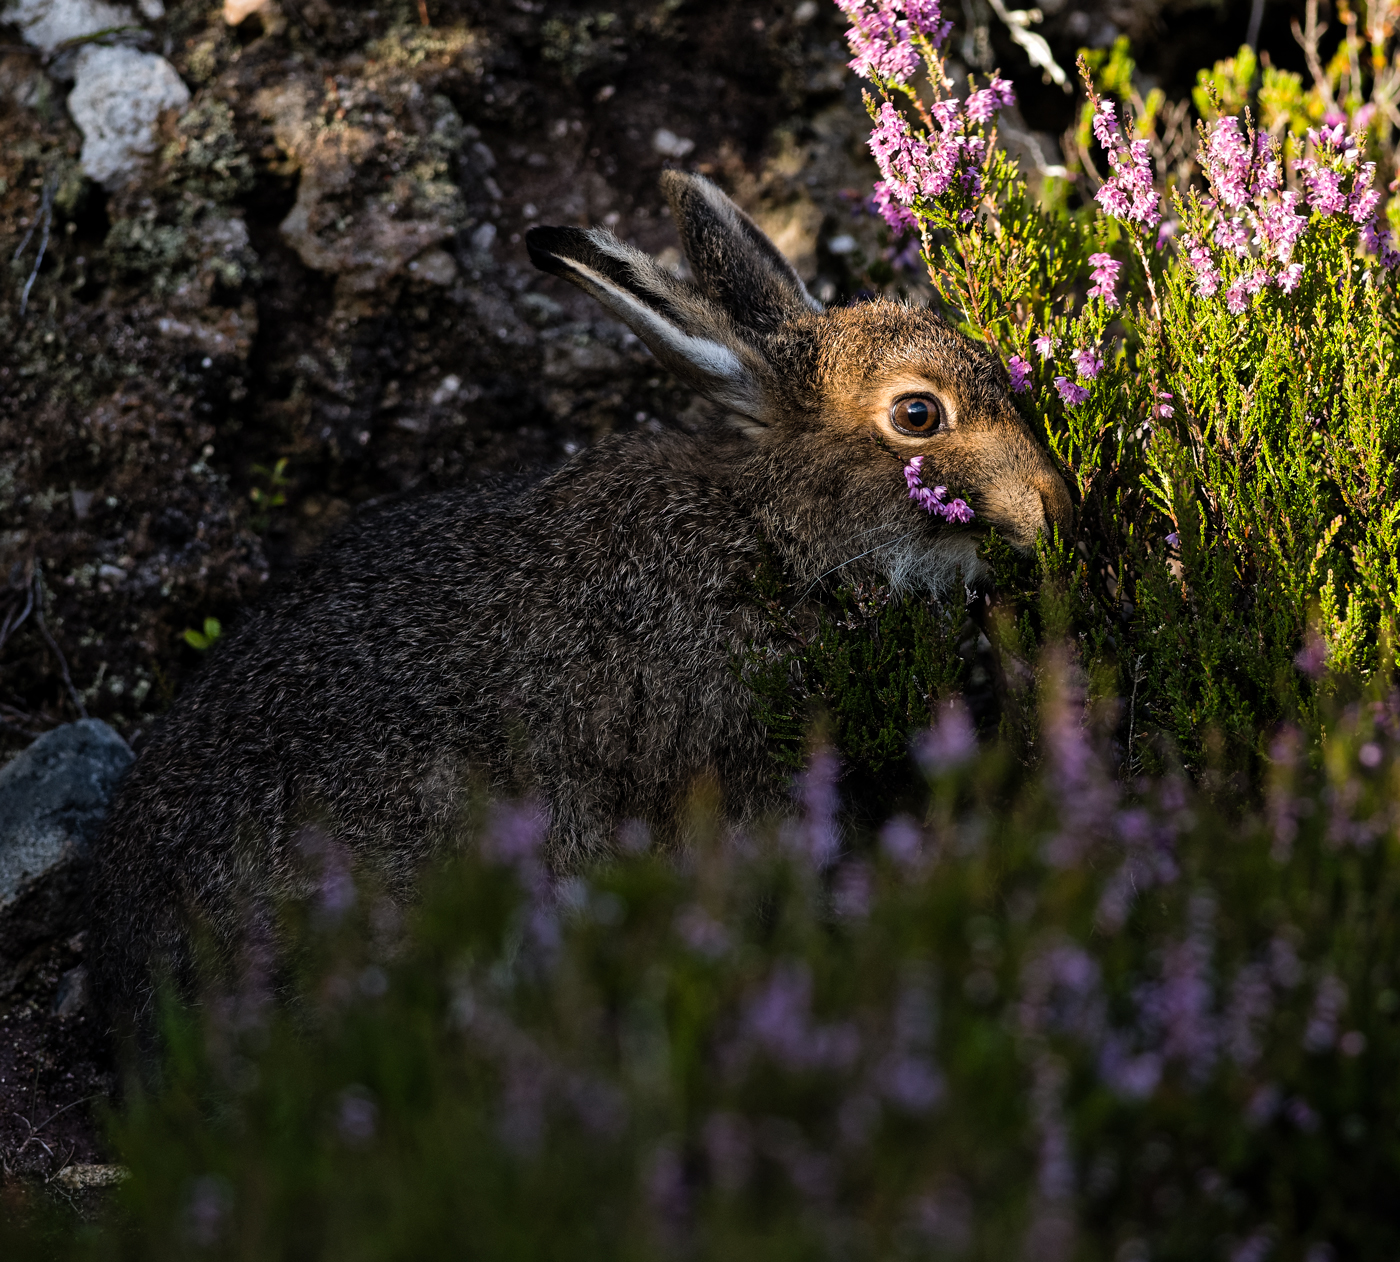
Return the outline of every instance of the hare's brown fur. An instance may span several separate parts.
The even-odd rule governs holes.
[[[581,285],[632,326],[666,365],[736,414],[705,433],[613,436],[546,477],[416,500],[362,518],[243,617],[147,744],[112,810],[92,875],[91,923],[96,991],[114,1020],[128,1020],[149,1006],[153,969],[188,980],[191,925],[203,922],[220,951],[233,952],[251,907],[297,892],[305,880],[294,840],[304,823],[318,821],[394,889],[407,892],[425,857],[455,837],[474,786],[536,797],[548,810],[551,859],[566,866],[607,849],[621,820],[642,819],[663,835],[675,831],[682,802],[700,776],[717,781],[729,816],[746,819],[771,805],[764,730],[732,665],[736,654],[770,635],[752,597],[762,557],[776,556],[799,592],[864,574],[927,590],[976,577],[975,531],[943,524],[908,501],[900,462],[922,453],[927,484],[945,484],[1021,547],[1050,524],[1070,524],[1065,486],[1010,402],[999,365],[931,313],[883,301],[822,313],[773,245],[707,181],[671,174],[665,183],[698,285],[686,285],[603,232],[537,229],[529,240],[536,263]],[[909,439],[890,427],[891,400],[914,389],[939,398],[949,419],[938,435]]]

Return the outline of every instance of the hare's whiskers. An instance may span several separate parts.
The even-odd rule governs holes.
[[[831,575],[851,564],[884,548],[897,545],[917,532],[920,527],[915,527],[897,538],[883,542],[868,550],[841,563],[815,578],[799,599],[799,603],[807,597],[816,585]]]

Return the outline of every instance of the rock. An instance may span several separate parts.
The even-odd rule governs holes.
[[[66,971],[61,977],[53,1006],[54,1014],[61,1017],[70,1017],[79,1013],[87,1006],[88,996],[88,973],[86,967],[80,965]]]
[[[125,1167],[112,1164],[97,1164],[86,1163],[66,1165],[52,1180],[65,1188],[75,1191],[113,1186],[124,1181],[130,1177],[130,1171]]]
[[[3,19],[18,26],[25,40],[46,53],[51,53],[66,41],[91,35],[101,31],[135,24],[134,14],[128,6],[105,3],[101,0],[16,0],[4,9]]]
[[[83,720],[46,732],[0,770],[0,958],[16,960],[36,944],[76,927],[89,852],[102,823],[110,799],[134,755],[113,728],[98,720]]]
[[[75,62],[75,84],[68,101],[69,112],[85,138],[80,159],[83,173],[110,188],[124,185],[156,148],[156,129],[163,111],[186,109],[191,95],[173,66],[161,56],[122,46],[91,46],[81,49]]]

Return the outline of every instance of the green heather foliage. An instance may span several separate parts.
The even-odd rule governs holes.
[[[1394,48],[1359,43],[1312,88],[1244,54],[1201,75],[1197,157],[1158,135],[1174,107],[1136,94],[1126,45],[1081,66],[1089,93],[1078,155],[1095,198],[1076,210],[1062,181],[1034,197],[991,126],[1010,88],[999,80],[959,103],[943,79],[937,6],[841,0],[871,97],[880,208],[894,232],[914,235],[947,315],[1000,354],[1025,417],[1040,425],[1078,504],[1077,537],[1044,539],[1032,558],[985,540],[996,593],[976,612],[852,586],[812,614],[780,574],[764,575],[758,592],[791,651],[737,661],[771,727],[775,775],[796,776],[791,815],[734,835],[698,789],[685,855],[658,853],[638,825],[614,861],[559,882],[538,866],[541,823],[529,804],[483,804],[462,853],[432,872],[406,921],[349,872],[333,838],[310,838],[320,893],[281,915],[298,953],[288,1002],[273,998],[261,958],[192,1007],[168,1006],[163,1070],[110,1116],[114,1148],[133,1173],[101,1221],[0,1226],[0,1250],[79,1258],[943,1258],[1322,1262],[1400,1254],[1400,695],[1393,692],[1400,631],[1400,332],[1381,188],[1391,175],[1389,123],[1367,94],[1395,81]],[[959,696],[979,658],[997,662],[997,706],[979,743]]]
[[[1259,810],[1218,809],[1179,773],[1124,789],[1097,750],[1113,707],[1085,708],[1060,666],[1046,664],[1044,774],[1028,775],[1006,751],[978,751],[964,712],[949,707],[918,751],[928,773],[919,815],[895,817],[873,838],[837,834],[834,757],[821,753],[799,780],[792,816],[743,839],[724,834],[700,797],[692,823],[697,845],[679,862],[634,833],[620,858],[558,886],[537,866],[542,820],[528,805],[491,807],[479,846],[433,873],[407,923],[363,885],[357,898],[335,843],[312,839],[320,886],[306,905],[284,908],[285,929],[299,945],[295,1005],[274,1003],[255,955],[233,987],[167,1013],[168,1054],[158,1090],[133,1094],[111,1124],[116,1147],[133,1172],[103,1225],[78,1233],[48,1225],[53,1257],[126,1258],[696,1258],[1066,1258],[1385,1257],[1400,1249],[1392,1202],[1400,1154],[1400,706],[1332,709],[1318,767],[1298,729],[1281,733]]]

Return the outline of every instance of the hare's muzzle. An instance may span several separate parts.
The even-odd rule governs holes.
[[[1046,454],[1037,446],[1027,440],[1003,452],[1003,459],[995,462],[974,506],[982,523],[995,527],[1016,549],[1027,550],[1033,548],[1038,534],[1052,535],[1057,527],[1062,540],[1072,535],[1074,519],[1073,505],[1064,482]]]

